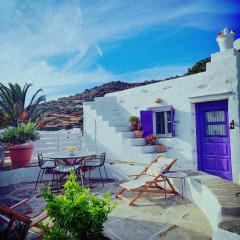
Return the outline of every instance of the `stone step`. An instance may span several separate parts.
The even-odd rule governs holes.
[[[119,109],[118,108],[114,108],[108,107],[100,108],[96,107],[95,110],[96,108],[97,112],[103,114],[101,115],[105,114],[103,115],[107,114],[107,115],[115,113],[121,114],[119,113]]]
[[[156,146],[152,145],[146,145],[144,146],[135,146],[136,148],[140,148],[140,150],[144,153],[156,153]]]
[[[114,121],[119,122],[124,122],[124,118],[123,120],[121,116],[113,116],[101,115],[103,120],[106,120],[112,122],[116,122]]]
[[[115,111],[112,111],[108,112],[110,111],[103,112],[105,113],[99,111],[97,112],[99,116],[100,115],[106,117],[104,116],[112,117],[110,116],[115,117],[122,117],[121,114]]]
[[[240,207],[238,206],[234,206],[236,207],[232,206],[228,206],[230,207],[226,206],[226,208],[224,205],[222,208],[222,215],[225,217],[239,217],[240,219]]]
[[[115,129],[116,132],[128,132],[130,130],[129,126],[116,126]]]
[[[218,225],[218,227],[224,230],[232,232],[238,234],[240,234],[240,218],[227,217],[223,217],[221,220],[221,221]]]
[[[135,136],[134,132],[130,131],[125,131],[127,132],[120,132],[121,136],[124,138],[135,138]]]
[[[125,140],[128,141],[129,141],[131,145],[136,146],[142,146],[146,145],[145,138],[129,138]]]
[[[119,120],[119,122],[113,121],[107,121],[109,126],[112,127],[128,127],[128,123],[124,122],[120,122]]]

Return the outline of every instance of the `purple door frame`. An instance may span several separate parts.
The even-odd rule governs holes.
[[[232,180],[231,152],[230,145],[229,118],[228,120],[228,100],[222,100],[220,101],[215,101],[199,103],[195,104],[196,116],[196,128],[197,148],[198,170],[227,179],[228,180]],[[214,114],[219,111],[224,114],[222,120],[221,117],[215,118],[218,120],[207,120],[207,114]],[[221,128],[221,135],[217,134],[215,129],[213,128],[217,128]],[[212,128],[210,135],[206,132],[211,128]],[[214,130],[216,132],[213,134]]]

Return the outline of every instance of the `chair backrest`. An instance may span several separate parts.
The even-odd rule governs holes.
[[[40,168],[43,166],[44,162],[43,156],[41,152],[39,155],[38,153],[38,164]]]
[[[7,145],[3,143],[0,143],[0,159],[4,158],[5,154],[5,151],[7,147]]]
[[[5,226],[6,226],[0,236],[1,239],[11,239],[24,240],[26,237],[31,223],[31,219],[27,216],[21,213],[19,213],[15,210],[11,208],[4,205],[0,204],[0,220],[4,222],[5,222]]]
[[[105,152],[101,154],[100,157],[100,166],[99,164],[100,168],[103,164],[104,165],[106,157],[106,152]]]
[[[165,157],[160,156],[150,165],[146,171],[147,176],[148,175],[157,177],[158,176],[165,172],[169,171],[173,165],[177,160],[178,159]]]

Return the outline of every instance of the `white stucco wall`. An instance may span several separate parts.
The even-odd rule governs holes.
[[[240,183],[240,165],[239,114],[239,83],[240,53],[233,49],[211,55],[211,62],[207,64],[207,71],[202,73],[161,82],[135,88],[123,91],[108,94],[104,97],[116,97],[117,103],[120,106],[122,117],[127,120],[130,115],[134,115],[139,116],[140,111],[152,107],[168,105],[173,105],[175,109],[176,137],[164,139],[164,143],[168,146],[167,156],[178,157],[178,164],[186,168],[197,169],[196,139],[195,114],[195,103],[216,100],[228,99],[229,107],[229,121],[234,120],[236,124],[235,129],[229,131],[230,132],[232,168],[234,181]],[[159,97],[164,101],[160,104],[155,103],[155,99]]]

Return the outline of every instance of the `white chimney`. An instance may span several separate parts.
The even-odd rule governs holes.
[[[233,40],[234,42],[233,36],[235,35],[235,31],[232,30],[229,32],[228,28],[224,28],[224,30],[223,31],[218,33],[216,40],[218,43],[220,50],[220,52],[222,52],[228,49],[232,49],[233,47]]]

